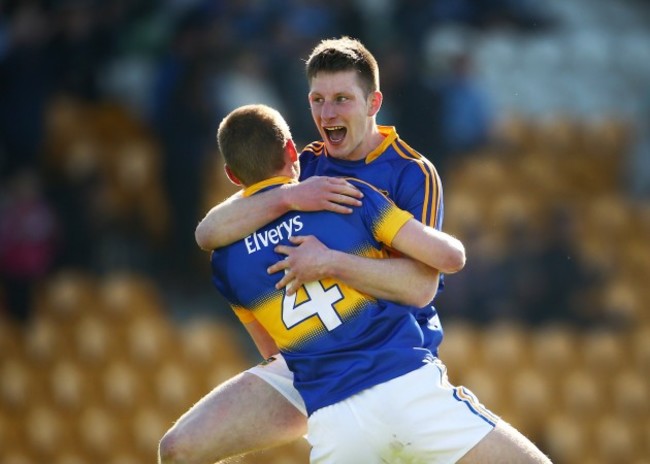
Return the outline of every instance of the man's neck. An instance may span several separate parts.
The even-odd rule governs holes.
[[[351,161],[356,161],[364,159],[377,148],[381,145],[384,140],[384,136],[379,130],[378,126],[373,123],[370,133],[364,140],[360,146],[357,155],[349,158],[347,158]]]

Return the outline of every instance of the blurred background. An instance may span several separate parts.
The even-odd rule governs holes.
[[[160,0],[0,0],[0,464],[155,463],[156,443],[176,418],[212,387],[255,362],[259,357],[210,281],[208,255],[197,248],[193,228],[212,205],[235,192],[224,176],[215,138],[217,124],[234,106],[257,102],[273,105],[285,115],[299,145],[319,138],[310,117],[303,66],[310,50],[320,39],[345,34],[360,38],[378,58],[385,100],[378,122],[396,126],[401,137],[435,163],[445,185],[445,230],[464,241],[469,259],[463,272],[450,276],[436,303],[447,333],[440,352],[454,383],[470,386],[485,404],[532,438],[557,464],[650,463],[650,135],[650,4],[641,0],[313,0]],[[246,463],[290,464],[307,462],[307,444],[302,441],[241,460]]]

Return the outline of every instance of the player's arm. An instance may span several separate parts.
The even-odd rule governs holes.
[[[433,267],[446,274],[452,274],[458,272],[464,267],[466,259],[464,246],[461,241],[450,235],[439,230],[424,225],[417,220],[411,219],[402,226],[392,240],[391,246],[400,252],[429,266]]]
[[[379,299],[384,299],[407,305],[420,307],[429,303],[436,295],[439,271],[420,262],[409,258],[394,257],[385,259],[367,258],[328,248],[314,236],[298,236],[290,239],[295,246],[279,246],[274,250],[287,256],[285,260],[280,261],[269,267],[268,271],[272,273],[284,270],[285,274],[277,284],[277,288],[286,287],[287,294],[293,294],[304,283],[329,277],[335,278],[360,291]]]
[[[252,198],[243,196],[242,192],[237,192],[228,199],[212,208],[198,225],[195,231],[195,239],[200,248],[207,251],[230,244],[251,234],[256,230],[291,210],[306,211],[327,210],[340,213],[351,213],[351,207],[360,205],[361,192],[343,178],[314,176],[300,183],[287,184],[275,189],[257,194]]]
[[[262,357],[266,359],[280,352],[275,342],[266,329],[255,319],[243,324],[255,344]]]
[[[367,258],[332,250],[339,255],[333,257],[332,266],[329,275],[341,281],[358,290],[377,298],[392,301],[406,305],[420,307],[427,305],[433,300],[437,292],[440,272],[436,269],[415,260],[407,258],[397,258],[379,259]]]
[[[278,288],[285,287],[290,295],[306,282],[331,277],[342,281],[351,286],[376,298],[385,299],[414,306],[423,306],[432,301],[438,289],[440,273],[455,273],[465,265],[465,251],[461,242],[448,234],[422,224],[413,218],[409,213],[399,210],[392,205],[391,216],[394,227],[377,229],[377,239],[413,259],[379,259],[366,258],[328,248],[313,236],[290,237],[293,246],[281,245],[275,248],[276,252],[285,254],[286,258],[270,267],[269,272],[286,271],[278,284]],[[389,200],[377,192],[367,196],[364,207],[368,212],[384,210]]]

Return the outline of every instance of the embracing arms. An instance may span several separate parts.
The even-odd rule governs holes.
[[[330,250],[323,246],[329,252],[324,254],[306,247],[291,247],[292,273],[279,281],[291,293],[295,292],[302,284],[325,277],[334,277],[363,292],[376,298],[389,300],[408,305],[421,307],[429,303],[437,293],[440,271],[447,272],[446,264],[440,270],[409,258],[397,257],[382,260],[360,257]],[[199,224],[195,233],[197,243],[202,249],[209,250],[229,244],[246,236],[290,210],[312,211],[327,210],[342,213],[350,213],[351,207],[360,205],[361,192],[344,179],[329,177],[312,177],[298,184],[290,184],[265,192],[258,193],[252,198],[245,198],[240,192],[213,208]],[[282,271],[287,263],[280,262],[270,268],[270,272]],[[304,252],[305,258],[300,258],[298,254]],[[329,258],[325,263],[320,258]],[[314,237],[315,242],[321,243]]]
[[[393,239],[391,246],[402,253],[446,274],[452,274],[461,270],[465,265],[466,259],[464,246],[458,239],[446,233],[423,224],[416,220],[412,219],[405,223]]]
[[[389,300],[408,305],[421,307],[433,300],[437,290],[440,273],[455,273],[462,269],[465,263],[465,249],[461,242],[448,234],[422,224],[414,218],[405,223],[393,239],[391,247],[411,258],[395,257],[384,259],[364,258],[328,248],[314,236],[301,236],[289,238],[294,246],[281,245],[276,247],[276,251],[286,255],[285,259],[276,263],[267,270],[271,273],[285,270],[285,274],[275,287],[279,288],[286,287],[288,294],[293,294],[303,283],[328,277],[332,277],[345,282],[349,285],[376,298]]]
[[[207,251],[230,244],[249,235],[261,227],[274,220],[290,210],[305,211],[327,210],[340,213],[351,213],[351,207],[360,205],[359,199],[363,196],[359,190],[343,178],[314,176],[300,183],[287,184],[275,189],[257,194],[254,198],[243,197],[242,192],[238,192],[225,201],[213,207],[195,229],[195,239],[200,248]]]

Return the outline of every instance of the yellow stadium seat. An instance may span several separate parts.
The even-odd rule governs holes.
[[[76,452],[67,452],[63,451],[56,456],[51,460],[52,464],[86,464],[87,460],[83,454]]]
[[[544,327],[531,333],[530,345],[531,349],[531,362],[537,367],[545,371],[549,376],[551,380],[555,380],[575,367],[577,363],[578,339],[574,331],[567,327],[558,325]]]
[[[59,413],[55,409],[48,405],[31,405],[24,418],[25,423],[24,427],[26,439],[32,453],[41,459],[49,461],[58,453],[66,449],[70,442],[68,434],[69,431]]]
[[[47,280],[42,291],[37,292],[35,312],[38,316],[50,317],[61,324],[59,328],[64,329],[77,321],[80,317],[96,308],[97,304],[96,281],[91,275],[82,271],[70,270],[62,270]]]
[[[158,444],[160,439],[170,426],[172,421],[164,415],[156,408],[145,407],[139,409],[134,413],[130,431],[133,442],[134,448],[139,454],[153,457],[152,462],[155,458]]]
[[[144,369],[155,369],[163,360],[176,354],[177,340],[177,334],[173,328],[167,320],[155,317],[141,315],[133,320],[127,327],[125,346],[129,359]]]
[[[144,401],[148,400],[150,396],[145,380],[140,374],[136,367],[128,363],[122,359],[114,359],[110,363],[102,372],[102,376],[101,381],[104,400],[109,407],[122,411],[128,411]]]
[[[645,376],[650,376],[650,325],[645,325],[636,329],[631,335],[631,347],[633,362],[636,368]]]
[[[18,357],[22,354],[24,342],[23,339],[23,332],[16,323],[15,323],[2,313],[2,308],[0,305],[0,364],[3,359],[10,359]],[[0,288],[0,298],[2,297]]]
[[[199,399],[201,393],[205,393],[198,387],[203,384],[195,379],[200,376],[200,373],[189,370],[181,362],[171,361],[163,364],[154,375],[154,383],[158,404],[161,410],[173,412],[175,414],[179,414]]]
[[[528,363],[528,348],[526,340],[527,335],[522,327],[515,323],[509,322],[501,322],[485,328],[482,332],[481,344],[480,351],[482,355],[482,364],[488,367],[496,373],[507,374],[511,373],[522,367]]]
[[[180,334],[182,357],[185,362],[198,368],[210,368],[222,360],[247,363],[246,348],[240,339],[241,327],[234,328],[226,324],[203,318],[196,318],[180,327]]]
[[[48,317],[35,317],[29,324],[25,332],[24,343],[24,347],[25,357],[27,361],[35,365],[44,366],[51,364],[61,357],[70,356],[72,341],[59,328],[59,324]]]
[[[101,317],[95,314],[90,314],[80,318],[74,329],[75,358],[82,362],[89,367],[94,367],[98,368],[106,364],[114,351],[116,343],[114,335],[110,333],[109,328]]]
[[[640,444],[635,434],[628,421],[623,419],[610,416],[604,416],[596,423],[594,441],[600,462],[604,464],[617,464],[625,462],[631,462],[637,455],[637,451]]]
[[[94,462],[103,462],[117,449],[121,449],[124,445],[124,436],[127,432],[123,430],[118,424],[111,411],[98,405],[93,405],[87,407],[81,414],[77,423],[77,432],[79,441],[86,455]]]
[[[508,394],[505,390],[505,386],[499,382],[500,376],[496,373],[487,368],[477,367],[470,370],[463,376],[462,385],[470,389],[477,397],[481,403],[497,415],[503,414],[507,403],[504,400]]]
[[[594,375],[590,371],[583,369],[578,369],[568,374],[561,387],[561,400],[564,410],[568,413],[580,418],[591,419],[598,417],[601,412],[608,406],[605,401],[606,397],[603,392],[603,386]]]
[[[155,457],[153,460],[149,455],[149,459],[141,459],[137,453],[122,450],[118,450],[109,457],[108,456],[107,460],[104,464],[141,464],[144,462],[155,462]]]
[[[614,411],[618,417],[625,419],[633,423],[639,423],[646,419],[650,418],[650,383],[647,377],[640,372],[634,369],[627,369],[621,372],[613,378],[612,399],[614,407]]]
[[[466,373],[479,364],[480,360],[479,349],[479,341],[481,337],[481,333],[469,324],[457,321],[453,321],[445,325],[445,337],[443,342],[440,347],[440,357],[445,364],[451,367],[448,373],[450,380],[454,383],[461,381]]]
[[[526,435],[532,438],[543,434],[543,428],[546,418],[561,409],[557,403],[555,392],[544,371],[530,366],[513,373],[510,378],[510,387],[507,399],[509,415],[509,420]]]
[[[35,376],[28,366],[20,359],[8,359],[0,363],[0,406],[6,410],[22,410],[35,398],[38,391],[36,387]]]
[[[552,416],[547,420],[544,435],[544,447],[553,462],[565,464],[581,464],[589,462],[591,450],[591,438],[589,428],[586,423],[565,413],[561,413]]]
[[[585,333],[582,338],[581,353],[582,364],[587,369],[591,371],[594,378],[605,377],[611,376],[613,372],[624,367],[627,361],[627,357],[624,352],[624,342],[621,334],[603,330],[598,330]]]
[[[641,296],[641,288],[628,278],[622,272],[619,276],[605,283],[603,288],[601,297],[602,313],[600,316],[610,323],[614,327],[628,328],[640,323],[644,317],[643,313],[644,307]]]
[[[105,276],[100,282],[99,295],[103,310],[108,320],[116,324],[127,323],[141,316],[164,317],[164,306],[158,290],[152,281],[143,276],[127,272],[119,272],[115,271]]]
[[[87,375],[83,365],[77,364],[70,360],[62,359],[53,366],[49,372],[49,379],[50,397],[53,405],[62,410],[73,411],[79,411],[87,404],[93,401],[96,395],[92,384],[88,375]]]
[[[0,450],[0,455],[3,464],[33,464],[34,461],[30,454],[25,451],[9,451],[3,454]]]
[[[23,413],[15,414],[11,414],[2,407],[0,407],[0,462],[5,462],[4,459],[10,452],[17,452],[23,450],[23,430],[22,423]]]

